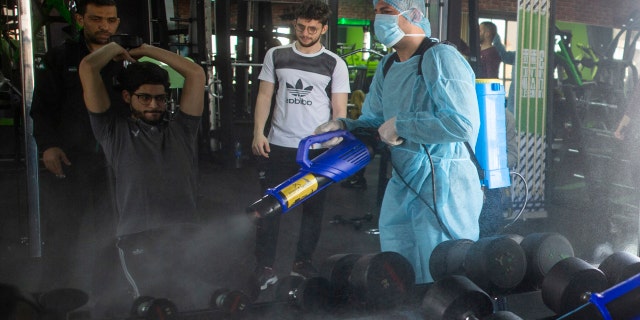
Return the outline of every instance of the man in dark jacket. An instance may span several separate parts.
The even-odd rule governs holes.
[[[79,63],[85,56],[109,42],[109,37],[115,33],[119,25],[116,4],[114,0],[86,0],[79,3],[75,19],[82,29],[77,40],[68,40],[63,44],[48,51],[44,58],[44,67],[36,73],[34,96],[30,114],[33,119],[34,135],[46,170],[41,170],[40,179],[44,245],[43,252],[44,273],[41,290],[63,287],[73,287],[88,291],[92,297],[105,291],[102,284],[111,282],[105,278],[105,270],[114,269],[107,264],[117,262],[117,252],[114,248],[115,214],[111,195],[110,173],[105,161],[103,153],[92,132],[87,111],[83,99],[83,92],[78,73]],[[112,83],[123,64],[114,62],[102,72],[106,83]]]

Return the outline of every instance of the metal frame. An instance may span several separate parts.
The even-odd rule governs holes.
[[[24,1],[19,1],[19,19],[21,51],[22,86],[25,152],[25,162],[27,182],[27,189],[29,232],[29,252],[31,257],[42,257],[41,224],[39,198],[38,167],[38,153],[37,148],[33,134],[33,120],[28,116],[30,112],[34,86],[34,75],[33,38],[32,22],[31,1]]]

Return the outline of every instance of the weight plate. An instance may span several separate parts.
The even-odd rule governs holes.
[[[209,304],[210,308],[217,308],[221,305],[223,300],[226,296],[226,295],[230,290],[226,288],[220,288],[216,290],[215,290],[211,297]]]
[[[407,296],[412,290],[415,283],[415,273],[412,266],[407,259],[395,252],[379,252],[364,255],[357,260],[353,267],[349,280],[354,293],[355,300],[366,307],[373,308],[387,308],[395,306],[405,301]]]
[[[221,302],[219,306],[221,310],[225,311],[227,313],[237,315],[245,312],[250,305],[252,301],[249,296],[240,291],[235,290],[229,292],[225,294],[225,298]]]
[[[149,302],[149,306],[143,318],[147,320],[172,320],[177,319],[177,315],[178,311],[174,303],[169,300],[164,298],[154,299]]]

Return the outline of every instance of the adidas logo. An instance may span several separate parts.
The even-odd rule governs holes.
[[[287,86],[288,92],[295,98],[288,98],[287,103],[291,104],[308,105],[312,105],[312,101],[306,100],[302,98],[309,94],[313,90],[313,86],[304,87],[300,78],[296,83],[295,86],[288,83],[286,83],[286,88]]]

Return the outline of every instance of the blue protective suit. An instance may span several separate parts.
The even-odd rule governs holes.
[[[436,45],[427,51],[419,67],[420,56],[416,55],[403,62],[395,62],[384,77],[381,71],[389,55],[383,58],[377,69],[363,107],[362,114],[358,120],[342,119],[349,130],[359,127],[378,127],[387,120],[395,116],[398,135],[405,139],[402,144],[391,148],[393,171],[384,196],[379,219],[380,238],[382,251],[393,251],[401,254],[411,262],[416,273],[416,283],[424,283],[433,281],[429,271],[429,261],[431,253],[438,243],[449,239],[437,221],[434,213],[428,206],[433,208],[432,170],[425,148],[429,150],[435,168],[436,200],[437,213],[455,240],[462,238],[477,240],[479,232],[478,219],[482,208],[483,196],[477,171],[464,144],[468,140],[474,149],[480,125],[478,104],[475,89],[475,76],[470,66],[454,47],[449,45]],[[418,68],[422,68],[422,75],[418,75]]]

